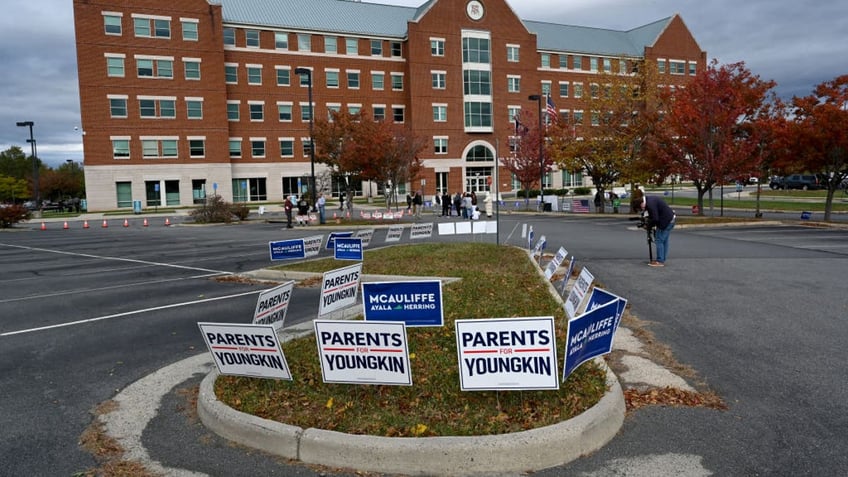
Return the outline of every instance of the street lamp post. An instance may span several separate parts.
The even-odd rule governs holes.
[[[538,107],[539,128],[538,132],[539,136],[539,152],[540,174],[540,209],[543,213],[545,209],[544,194],[544,172],[543,139],[543,133],[542,126],[543,128],[542,111],[542,95],[530,95],[527,99],[537,101]]]
[[[36,148],[36,142],[33,135],[33,131],[34,121],[20,121],[15,124],[19,127],[28,127],[29,129],[30,138],[26,141],[31,144],[31,153],[33,165],[33,187],[34,199],[36,207],[36,210],[41,211],[41,206],[39,188],[39,176],[37,155]]]
[[[315,161],[314,130],[314,117],[313,98],[312,87],[313,89],[312,72],[310,69],[301,67],[295,69],[295,74],[300,75],[306,75],[307,80],[309,109],[310,113],[309,121],[310,143],[310,161],[311,167],[310,184],[312,207],[313,213],[316,209],[317,193],[315,179]]]

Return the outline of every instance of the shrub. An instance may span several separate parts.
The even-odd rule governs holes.
[[[232,205],[226,202],[218,195],[214,195],[208,197],[204,205],[192,211],[190,215],[196,223],[230,223],[233,219]]]
[[[577,195],[587,195],[591,194],[591,188],[585,187],[578,187],[574,189],[574,194]]]
[[[242,204],[232,204],[231,211],[232,215],[236,217],[240,220],[245,220],[249,217],[250,209],[246,205]]]
[[[0,228],[9,228],[19,222],[25,221],[30,219],[31,215],[29,210],[20,204],[15,204],[11,205],[0,205]]]

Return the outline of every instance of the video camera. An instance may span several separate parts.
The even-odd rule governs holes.
[[[637,228],[642,228],[649,232],[653,229],[653,223],[649,219],[646,213],[643,212],[636,217],[631,217],[627,220],[638,221],[637,225],[636,223]]]

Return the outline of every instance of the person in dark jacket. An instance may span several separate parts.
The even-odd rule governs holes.
[[[452,202],[450,194],[446,190],[441,196],[442,216],[451,216],[451,202]]]
[[[292,221],[292,212],[294,205],[292,202],[291,197],[286,197],[284,204],[284,209],[287,221],[287,228],[293,228]]]
[[[662,198],[653,196],[644,196],[640,198],[634,198],[632,205],[633,209],[645,213],[649,226],[656,229],[655,237],[656,249],[656,260],[650,262],[649,265],[655,267],[663,267],[667,257],[669,240],[670,234],[675,225],[676,217],[675,213],[666,203]]]

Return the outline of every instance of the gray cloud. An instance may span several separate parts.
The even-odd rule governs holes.
[[[848,26],[848,1],[824,0],[812,5],[795,2],[756,0],[697,0],[649,0],[637,2],[630,0],[511,0],[510,6],[521,18],[612,29],[629,29],[679,13],[708,57],[725,64],[743,61],[750,70],[764,79],[777,81],[776,93],[785,98],[809,95],[816,85],[848,72],[848,42],[844,39]],[[72,0],[4,0],[4,15],[0,17],[0,105],[0,151],[17,144],[28,153],[28,130],[14,126],[16,121],[31,120],[35,122],[35,133],[40,158],[54,166],[68,159],[79,160],[83,158],[80,132],[73,129],[80,124]],[[426,0],[379,0],[378,3],[418,6]]]

